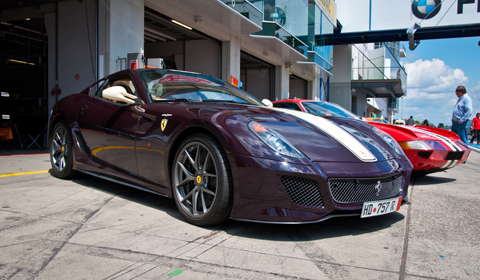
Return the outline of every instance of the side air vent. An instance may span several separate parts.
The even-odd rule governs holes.
[[[296,204],[302,206],[317,208],[323,207],[323,203],[318,186],[317,182],[309,179],[291,176],[282,176],[281,180],[286,191],[291,200]]]

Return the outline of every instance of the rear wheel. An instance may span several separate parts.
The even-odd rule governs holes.
[[[74,177],[76,173],[73,169],[73,152],[72,145],[73,143],[71,135],[68,129],[68,125],[65,121],[61,121],[55,124],[52,134],[50,138],[50,159],[52,167],[52,174],[59,178],[65,179]]]
[[[206,226],[218,224],[223,222],[229,218],[232,201],[232,187],[230,171],[225,153],[219,143],[210,137],[204,134],[193,134],[183,141],[176,153],[174,164],[172,171],[172,186],[173,196],[178,209],[187,221],[195,225]]]

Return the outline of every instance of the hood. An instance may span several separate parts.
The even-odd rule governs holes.
[[[394,158],[386,143],[380,143],[381,139],[372,130],[373,127],[361,121],[342,118],[337,118],[345,121],[337,123],[333,121],[307,113],[285,109],[275,108],[269,108],[249,107],[250,114],[245,115],[250,119],[256,121],[265,125],[279,133],[284,137],[313,162],[319,162],[325,161],[332,162],[373,162],[382,161]]]

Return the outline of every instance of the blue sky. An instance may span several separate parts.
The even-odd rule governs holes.
[[[433,124],[443,123],[450,126],[453,107],[456,101],[455,88],[459,85],[464,85],[467,89],[467,93],[472,97],[474,113],[480,112],[480,54],[479,37],[451,39],[423,40],[413,52],[408,49],[408,42],[403,43],[407,51],[407,57],[401,60],[407,71],[407,96],[400,101],[400,112],[394,115],[395,119],[405,119],[411,116],[416,120],[422,121],[427,118]]]

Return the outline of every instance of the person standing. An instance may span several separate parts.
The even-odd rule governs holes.
[[[456,94],[458,98],[453,110],[452,117],[452,127],[451,131],[457,134],[460,138],[460,139],[466,143],[468,143],[467,136],[467,129],[470,116],[471,117],[473,109],[472,100],[468,95],[465,86],[458,86],[456,89]]]
[[[472,125],[472,133],[473,135],[470,142],[472,145],[475,138],[477,141],[477,145],[480,144],[480,137],[479,139],[480,133],[480,113],[478,113],[477,112],[476,117],[473,118]]]
[[[371,118],[376,118],[377,117],[374,111],[372,109],[371,114]]]
[[[414,125],[414,121],[413,116],[409,116],[411,117],[408,119],[407,118],[406,125],[414,126],[412,125]]]

